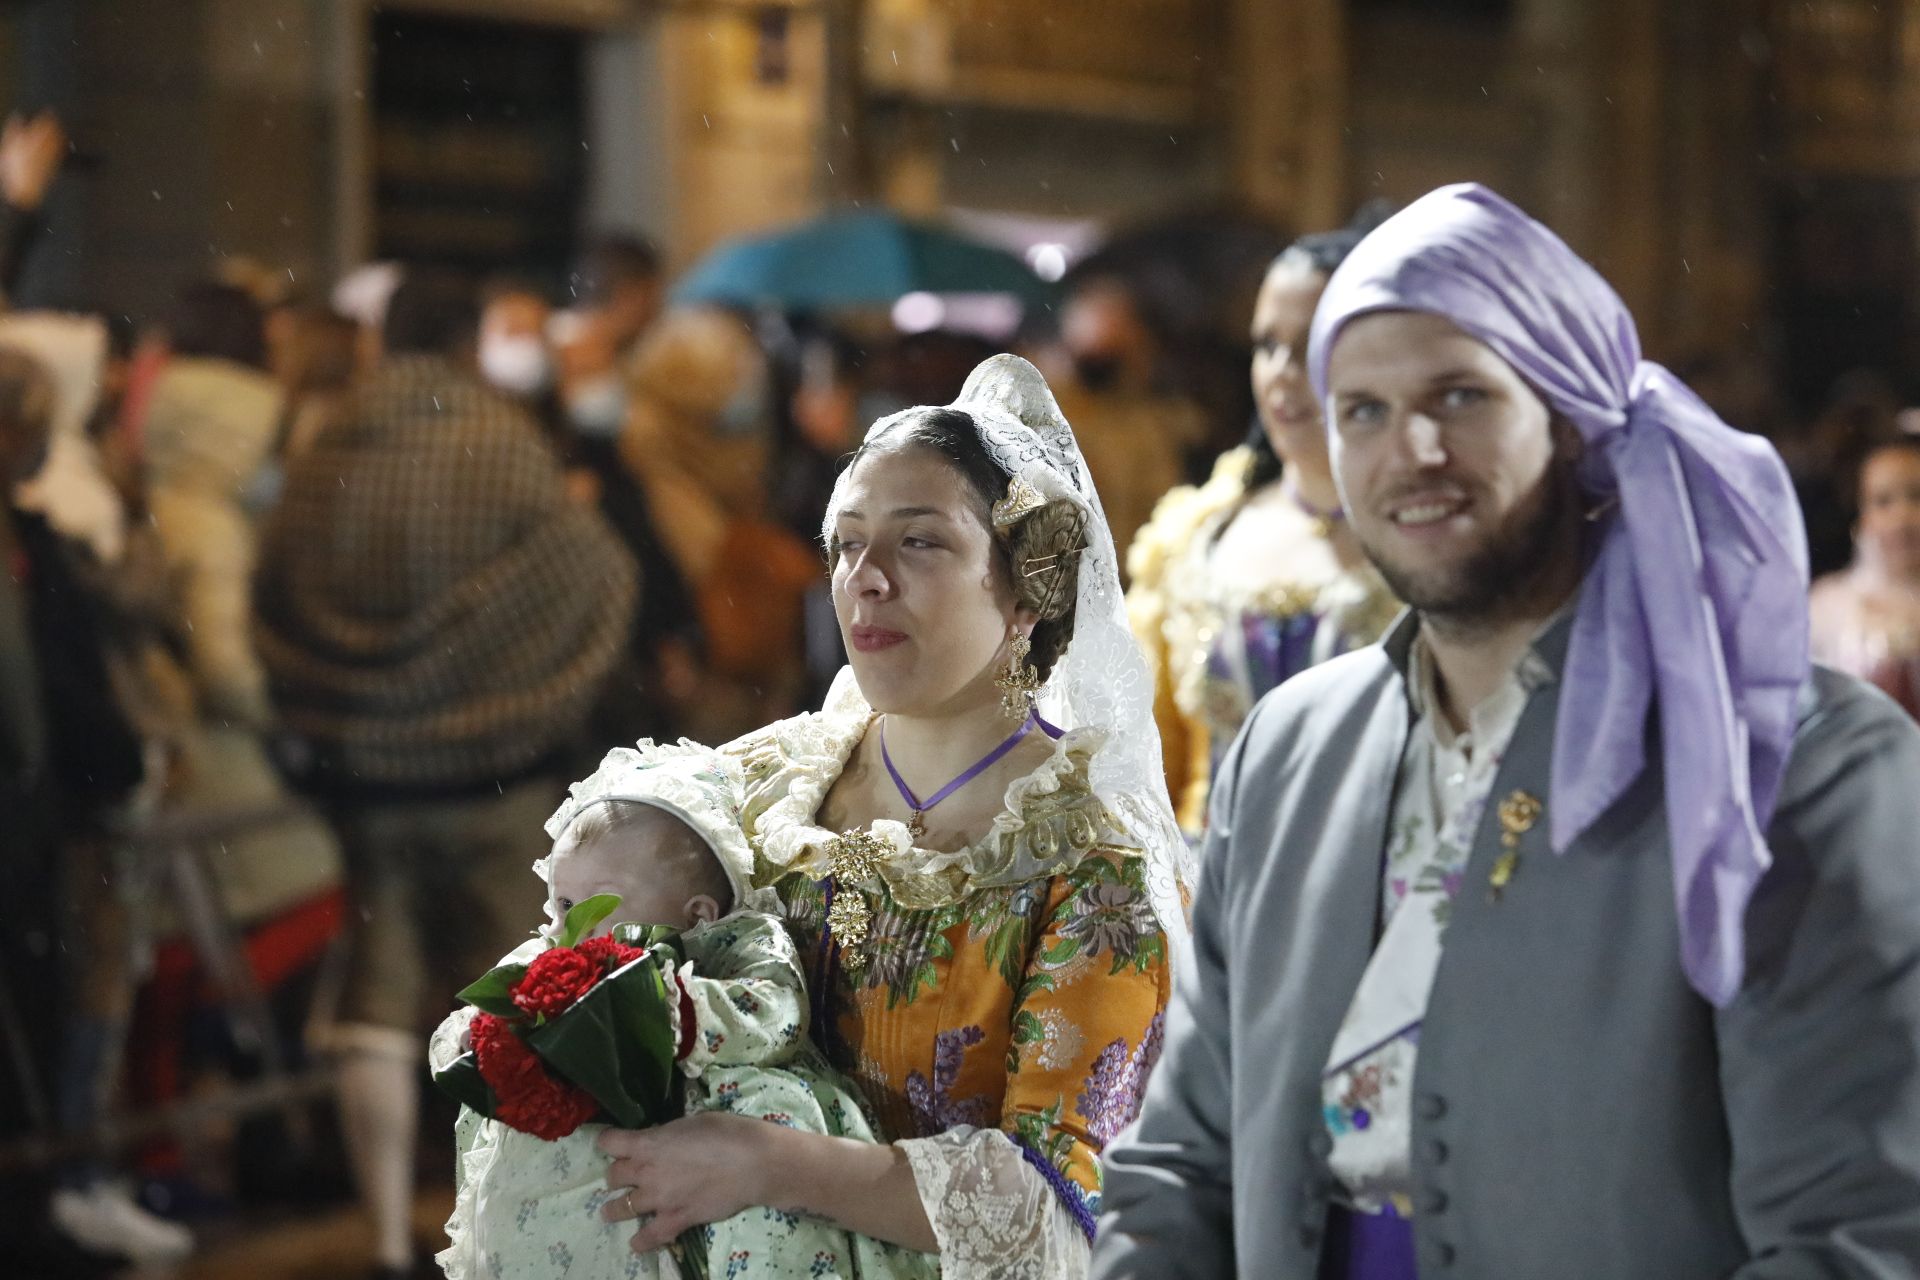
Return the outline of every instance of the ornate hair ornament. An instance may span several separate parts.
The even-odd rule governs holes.
[[[1088,548],[1084,544],[1048,555],[1028,557],[1022,561],[1022,577],[1033,578],[1062,567],[1061,563],[1065,558],[1079,555]]]
[[[1021,476],[1016,476],[1010,481],[1006,495],[994,504],[992,510],[992,522],[997,529],[1005,530],[1046,505],[1047,500],[1037,488]]]

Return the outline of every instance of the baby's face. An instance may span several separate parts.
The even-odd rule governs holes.
[[[593,937],[608,935],[616,924],[627,923],[689,927],[691,902],[687,888],[661,866],[644,829],[595,834],[578,841],[570,829],[557,841],[548,860],[550,932],[557,933],[568,911],[576,904],[598,894],[617,894],[621,905],[586,936]],[[669,816],[661,815],[666,822],[676,821]]]

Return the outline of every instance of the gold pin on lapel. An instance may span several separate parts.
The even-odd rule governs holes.
[[[1489,877],[1490,900],[1497,903],[1516,870],[1520,855],[1518,847],[1521,837],[1535,825],[1543,811],[1543,803],[1536,797],[1522,790],[1515,790],[1500,803],[1497,813],[1502,831],[1501,840],[1502,851],[1496,860]]]

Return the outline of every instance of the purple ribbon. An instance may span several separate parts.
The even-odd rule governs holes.
[[[940,789],[924,804],[917,799],[891,760],[886,744],[886,725],[883,717],[880,727],[880,737],[883,762],[904,801],[917,819],[948,798],[1008,754],[1036,726],[1050,738],[1058,740],[1064,732],[1042,719],[1036,710],[1031,709],[1017,730],[986,755]]]
[[[1683,970],[1696,990],[1719,1007],[1731,1002],[1744,981],[1744,910],[1772,859],[1765,837],[1793,738],[1798,694],[1809,674],[1806,549],[1801,514],[1784,463],[1765,440],[1734,430],[1665,369],[1643,359],[1631,315],[1608,284],[1552,232],[1485,187],[1461,183],[1420,198],[1367,237],[1331,278],[1313,320],[1308,361],[1315,391],[1325,402],[1329,356],[1342,325],[1369,312],[1396,310],[1440,315],[1500,355],[1586,442],[1581,481],[1596,496],[1618,499],[1618,513],[1602,525],[1578,603],[1563,677],[1551,774],[1550,829],[1554,851],[1561,853],[1622,797],[1646,767],[1646,726],[1657,705]]]

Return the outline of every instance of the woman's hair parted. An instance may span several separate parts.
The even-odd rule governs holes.
[[[895,453],[916,447],[930,449],[942,457],[962,478],[976,514],[991,536],[993,571],[1012,588],[1016,604],[1032,610],[1039,618],[1031,635],[1030,661],[1045,678],[1072,640],[1080,554],[1086,543],[1085,517],[1073,503],[1054,499],[1021,518],[1008,529],[995,526],[992,507],[1006,495],[1012,476],[990,456],[970,415],[961,409],[934,407],[905,413],[879,437],[867,441],[849,458],[848,470],[870,455]],[[838,562],[838,540],[830,538],[827,548],[829,567]]]

